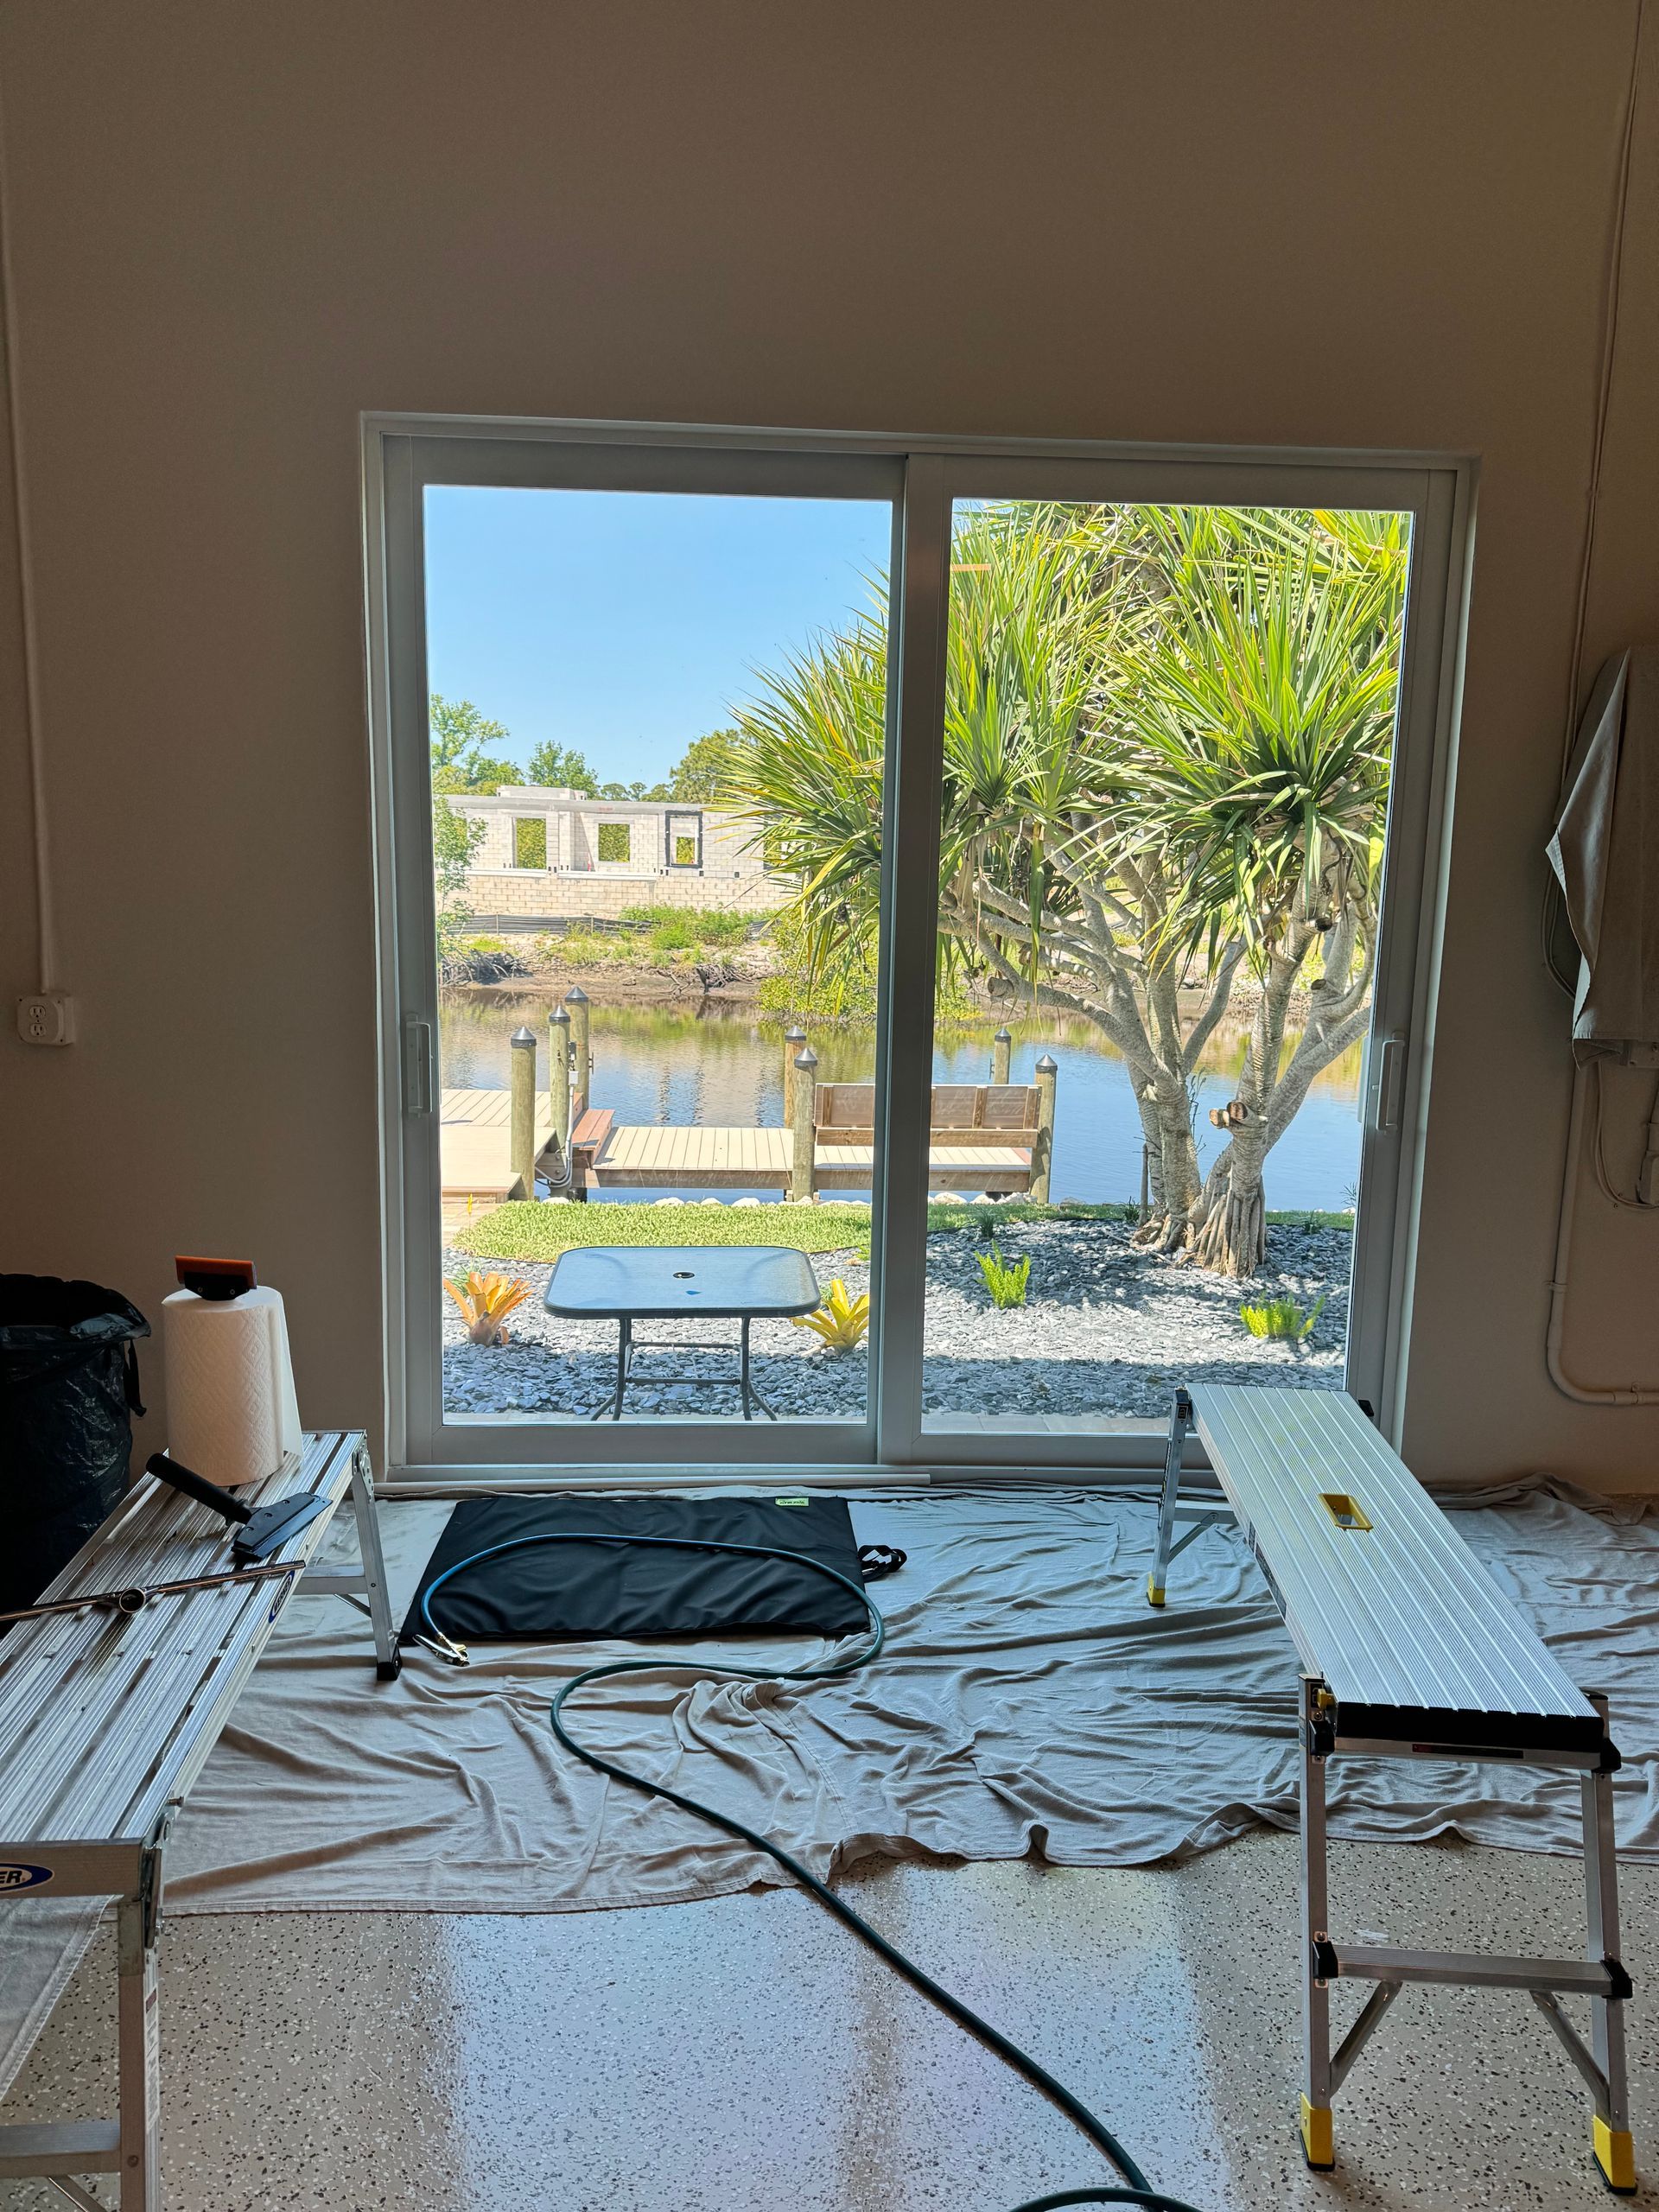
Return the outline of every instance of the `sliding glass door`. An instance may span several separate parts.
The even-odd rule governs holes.
[[[397,1464],[416,1471],[588,1466],[1147,1465],[1177,1384],[1221,1376],[1353,1389],[1389,1418],[1408,1277],[1412,1145],[1433,936],[1423,890],[1437,833],[1459,480],[1454,470],[918,449],[913,442],[382,423],[369,429],[370,622],[383,896],[390,1363]]]

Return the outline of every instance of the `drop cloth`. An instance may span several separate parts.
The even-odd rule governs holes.
[[[1295,1826],[1297,1658],[1242,1541],[1231,1529],[1207,1531],[1178,1560],[1162,1613],[1143,1599],[1154,1513],[1147,1495],[1002,1491],[855,1501],[858,1541],[901,1546],[910,1564],[874,1592],[888,1621],[887,1649],[871,1669],[825,1687],[691,1683],[676,1669],[599,1687],[570,1713],[589,1742],[772,1833],[821,1872],[871,1853],[1046,1858],[1071,1866],[1132,1865],[1203,1851],[1254,1825]],[[567,1759],[548,1733],[546,1702],[557,1681],[602,1649],[637,1656],[641,1647],[487,1647],[462,1671],[416,1650],[396,1685],[376,1684],[350,1616],[320,1605],[276,1637],[194,1793],[169,1856],[169,1911],[365,1908],[538,1912],[679,1900],[780,1878],[756,1853]],[[1600,1499],[1543,1483],[1457,1505],[1457,1526],[1579,1682],[1608,1691],[1626,1764],[1617,1785],[1620,1847],[1629,1858],[1659,1858],[1659,1520],[1644,1502]],[[1387,1840],[1446,1834],[1516,1848],[1577,1852],[1577,1782],[1507,1766],[1348,1761],[1333,1764],[1330,1809],[1334,1835]],[[426,1556],[444,1509],[420,1504],[385,1511],[397,1602]],[[795,1662],[828,1646],[805,1639],[753,1639],[743,1652]]]

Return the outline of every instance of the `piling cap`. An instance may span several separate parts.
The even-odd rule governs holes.
[[[529,1049],[533,1052],[537,1044],[536,1035],[528,1027],[521,1026],[511,1037],[510,1043],[514,1049]]]
[[[792,1025],[785,1032],[785,1042],[799,1042],[804,1044],[806,1037],[804,1030],[797,1025]]]
[[[995,1034],[993,1042],[1002,1043],[1012,1043],[1011,1033],[1006,1026],[1000,1028]]]
[[[1058,1062],[1049,1054],[1046,1052],[1035,1062],[1035,1071],[1039,1074],[1058,1074]]]
[[[577,1003],[585,1004],[589,1002],[588,996],[579,984],[573,987],[565,995],[565,1004]]]
[[[819,1065],[817,1056],[808,1045],[796,1058],[793,1065],[798,1069],[813,1070]]]
[[[560,1005],[554,1010],[549,1019],[552,1024],[569,1027],[571,1017],[564,1006]]]

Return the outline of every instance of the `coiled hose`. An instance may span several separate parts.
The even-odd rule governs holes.
[[[868,1640],[849,1655],[797,1669],[756,1669],[665,1655],[607,1662],[582,1670],[562,1686],[550,1702],[549,1725],[559,1743],[585,1765],[630,1788],[662,1799],[768,1856],[926,1998],[1050,2099],[1122,2174],[1125,2186],[1085,2187],[1044,2195],[1014,2208],[1014,2212],[1058,2212],[1058,2208],[1092,2204],[1135,2204],[1154,2212],[1194,2212],[1194,2208],[1152,2188],[1141,2167],[1111,2130],[1039,2063],[932,1978],[786,1850],[733,1816],[585,1748],[568,1732],[563,1713],[570,1700],[588,1684],[631,1675],[680,1668],[704,1677],[806,1683],[844,1678],[874,1661],[884,1646],[886,1623],[866,1588],[817,1559],[783,1548],[690,1539],[561,1532],[524,1536],[484,1548],[448,1568],[426,1587],[420,1600],[421,1618],[435,1643],[464,1660],[465,1653],[433,1618],[432,1602],[454,1579],[489,1560],[528,1548],[560,1543],[639,1546],[785,1561],[809,1569],[851,1593],[865,1606],[868,1618]]]

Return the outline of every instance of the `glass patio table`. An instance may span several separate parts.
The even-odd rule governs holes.
[[[694,1318],[739,1321],[740,1366],[734,1376],[645,1375],[637,1378],[641,1383],[740,1389],[744,1420],[756,1405],[770,1420],[778,1418],[752,1380],[750,1333],[755,1319],[796,1317],[814,1311],[822,1300],[816,1274],[804,1252],[786,1247],[594,1247],[568,1249],[556,1263],[543,1300],[547,1312],[567,1319],[616,1320],[619,1330],[615,1385],[612,1395],[589,1418],[620,1420],[637,1351],[643,1350],[730,1349],[728,1340],[649,1340],[634,1335],[637,1323]]]

